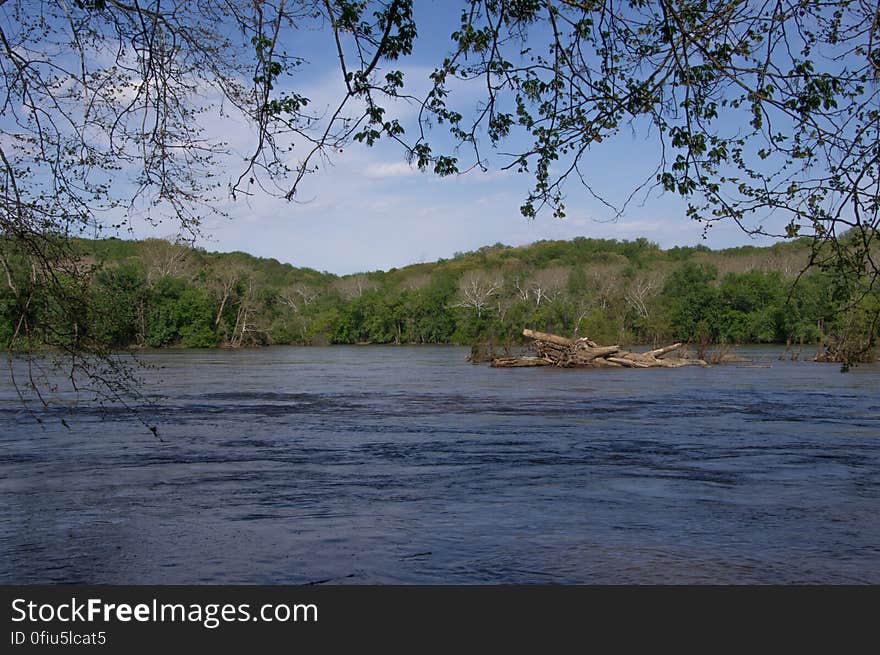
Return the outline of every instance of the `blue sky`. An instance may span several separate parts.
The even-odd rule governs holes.
[[[520,245],[543,239],[569,239],[577,236],[626,239],[645,237],[665,247],[702,243],[714,248],[771,242],[767,239],[754,240],[735,226],[714,226],[703,239],[704,227],[686,218],[684,201],[655,191],[633,203],[623,217],[615,219],[613,213],[572,183],[567,188],[567,219],[554,219],[548,211],[530,222],[518,212],[533,179],[527,174],[477,171],[444,179],[409,168],[400,149],[386,143],[372,149],[355,143],[306,180],[296,203],[261,195],[226,204],[230,219],[207,219],[203,226],[204,236],[196,244],[213,251],[239,250],[289,263],[342,274],[395,267],[437,259],[497,242]],[[656,161],[652,140],[626,132],[591,152],[587,166],[592,186],[619,203],[653,171]],[[340,97],[342,84],[331,39],[324,33],[312,31],[288,49],[310,60],[290,83],[297,91],[312,99],[312,108],[323,109]],[[459,12],[449,8],[450,2],[417,2],[417,21],[423,27],[413,57],[400,65],[409,80],[423,79],[442,58],[449,34],[456,28]],[[248,128],[243,124],[210,124],[206,127],[228,137],[236,154],[228,163],[230,179],[238,176],[236,163],[247,152]],[[151,226],[134,222],[130,237],[169,236],[170,225]]]

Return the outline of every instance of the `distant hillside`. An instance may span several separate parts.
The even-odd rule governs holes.
[[[561,334],[586,335],[605,343],[667,342],[673,339],[704,343],[786,342],[813,343],[859,333],[858,314],[841,312],[845,299],[834,298],[834,278],[815,269],[794,282],[809,261],[810,247],[806,240],[761,247],[744,247],[715,251],[700,246],[663,250],[648,240],[623,241],[577,238],[570,241],[543,241],[519,248],[497,244],[435,262],[345,276],[316,271],[242,253],[213,253],[158,239],[135,241],[112,239],[75,241],[80,266],[91,267],[89,317],[76,333],[119,348],[181,346],[200,347],[284,344],[379,343],[470,343],[478,339],[517,344],[523,326]],[[9,347],[22,310],[8,291],[0,293],[0,308],[7,317],[0,329],[0,342]],[[36,301],[25,309],[30,339],[40,339],[41,313],[52,310]],[[27,271],[12,271],[19,284],[27,284]]]
[[[99,240],[73,239],[74,245],[85,255],[104,265],[114,266],[132,264],[154,273],[175,275],[209,271],[216,268],[227,266],[241,267],[260,275],[265,284],[278,287],[298,281],[306,281],[320,284],[335,279],[334,275],[308,268],[298,268],[270,258],[259,258],[243,252],[222,253],[208,252],[200,248],[195,248],[161,239],[129,240],[109,238]]]

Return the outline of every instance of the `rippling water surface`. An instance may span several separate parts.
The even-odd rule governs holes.
[[[777,361],[769,350],[752,350],[768,368],[725,367],[636,370],[493,369],[464,363],[465,349],[443,347],[279,348],[243,351],[187,351],[147,353],[143,359],[162,368],[148,373],[148,392],[164,395],[160,408],[148,410],[164,441],[160,442],[121,409],[103,413],[84,400],[63,411],[36,411],[40,425],[20,405],[5,373],[0,380],[0,581],[9,583],[83,582],[94,583],[701,583],[880,582],[880,365],[861,366],[844,376],[835,365]]]

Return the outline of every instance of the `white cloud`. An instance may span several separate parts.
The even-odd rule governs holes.
[[[392,178],[413,175],[419,173],[418,169],[403,161],[396,162],[378,162],[369,164],[364,170],[364,175],[370,178]]]
[[[547,213],[528,221],[518,211],[534,179],[510,171],[472,172],[466,175],[439,178],[432,174],[422,174],[403,160],[402,149],[383,140],[373,148],[352,147],[333,154],[332,160],[322,160],[319,172],[306,176],[298,199],[307,201],[291,203],[259,192],[221,203],[233,220],[206,219],[201,245],[212,250],[240,250],[301,266],[344,273],[387,268],[436,259],[497,242],[520,245],[543,239],[570,239],[574,237],[633,239],[644,235],[664,247],[702,243],[716,248],[753,242],[733,225],[712,229],[709,240],[703,241],[701,226],[685,217],[685,203],[674,197],[650,198],[644,205],[634,204],[620,220],[608,221],[611,211],[572,184],[568,201],[570,219],[554,220]],[[635,174],[639,143],[622,152],[602,153],[593,160],[591,182],[614,199],[625,198],[643,176]],[[246,152],[253,129],[239,118],[217,116],[200,120],[210,136],[223,135],[233,151],[227,172],[232,178],[238,170],[234,156]],[[332,105],[331,100],[338,91],[338,81],[330,74],[313,80],[306,92],[318,108]],[[168,226],[158,228],[137,224],[134,236],[168,233]]]

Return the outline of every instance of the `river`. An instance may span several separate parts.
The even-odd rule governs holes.
[[[100,409],[87,398],[61,397],[67,408],[24,410],[5,373],[0,379],[0,583],[196,583],[880,583],[880,365],[863,365],[843,375],[838,366],[777,360],[774,349],[746,349],[762,368],[735,366],[634,370],[493,369],[464,362],[465,349],[450,347],[275,347],[258,350],[148,351],[145,391],[160,402],[140,409],[158,429],[161,442],[121,406]]]

